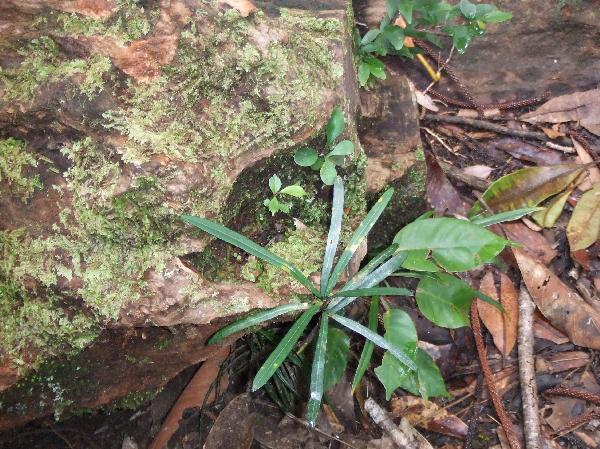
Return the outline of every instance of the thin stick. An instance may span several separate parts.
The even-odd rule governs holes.
[[[427,114],[423,117],[425,121],[443,122],[456,124],[460,124],[488,130],[507,135],[524,138],[528,138],[545,141],[549,138],[542,132],[538,132],[522,130],[517,130],[485,121],[484,120],[472,119],[464,117],[443,115],[431,114]]]
[[[397,447],[401,449],[433,449],[429,443],[415,428],[410,425],[406,419],[402,419],[400,428],[391,420],[384,409],[380,407],[374,399],[368,398],[365,402],[365,409],[369,414],[375,423],[387,433]]]
[[[495,384],[495,380],[487,359],[486,349],[484,344],[476,300],[471,303],[471,321],[476,347],[489,395],[499,419],[508,441],[511,449],[521,449],[521,446],[516,436],[510,420],[502,403]]]
[[[523,423],[525,443],[527,449],[541,449],[540,426],[538,403],[537,388],[535,377],[535,370],[533,350],[534,341],[533,330],[533,315],[535,310],[535,306],[525,286],[521,284],[519,300],[518,348],[520,381],[523,413]]]

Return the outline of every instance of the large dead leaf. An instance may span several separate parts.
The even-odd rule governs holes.
[[[390,404],[390,414],[393,418],[401,416],[409,421],[414,426],[421,427],[430,431],[447,435],[461,439],[465,437],[467,430],[467,426],[461,419],[441,408],[433,402],[414,396],[402,396],[392,400]]]
[[[493,142],[493,146],[511,155],[516,158],[534,163],[538,165],[549,165],[567,163],[570,159],[560,152],[529,143],[523,141],[519,139],[509,138],[503,138]]]
[[[579,189],[583,191],[589,190],[592,186],[594,184],[600,183],[600,169],[593,164],[589,164],[594,161],[593,157],[576,138],[571,138],[573,144],[578,156],[578,161],[583,164],[588,164],[587,173],[587,177],[585,177],[584,181],[579,184]]]
[[[544,339],[552,342],[556,344],[564,344],[569,342],[569,338],[563,333],[550,324],[546,318],[536,309],[534,316],[534,321],[533,328],[534,334],[536,338]]]
[[[510,223],[505,223],[501,225],[502,229],[509,240],[514,241],[523,245],[526,251],[546,265],[547,265],[556,257],[557,253],[555,249],[550,244],[543,235],[538,232],[534,231],[522,223],[520,222],[512,222]]]
[[[571,121],[577,121],[588,130],[596,135],[600,135],[600,89],[595,89],[582,92],[578,92],[553,98],[535,110],[522,116],[521,119],[530,123],[559,123]]]
[[[595,243],[600,237],[600,182],[582,195],[574,209],[570,220],[567,227],[567,235],[571,251],[575,251],[584,249]]]
[[[551,355],[546,354],[544,357],[536,357],[535,363],[536,373],[555,373],[574,370],[575,369],[583,367],[589,364],[590,360],[588,353],[581,351],[569,351]]]
[[[525,168],[504,176],[495,181],[483,194],[480,201],[476,202],[469,213],[473,215],[485,209],[483,201],[491,211],[500,212],[521,208],[536,206],[549,197],[562,191],[577,178],[585,167],[577,164],[559,164],[550,166],[531,167]]]
[[[469,208],[469,206],[463,199],[458,191],[449,181],[435,158],[430,155],[426,155],[427,171],[427,198],[430,205],[438,212],[443,213],[455,214],[465,216]]]
[[[488,303],[478,300],[477,304],[479,315],[484,324],[492,335],[494,343],[498,349],[504,356],[508,356],[514,347],[517,339],[519,313],[518,312],[518,293],[509,277],[500,271],[500,288],[499,295],[495,285],[494,276],[492,271],[488,271],[482,280],[480,286],[480,291],[485,294],[497,300],[503,305],[505,312],[503,313],[493,306]]]
[[[545,266],[522,250],[514,249],[514,253],[524,281],[536,305],[545,317],[556,327],[567,334],[574,344],[595,349],[600,349],[600,313],[585,301],[575,292],[566,285]]]

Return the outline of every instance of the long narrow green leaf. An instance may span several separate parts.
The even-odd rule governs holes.
[[[320,290],[322,295],[325,295],[329,278],[333,265],[333,263],[341,232],[341,227],[343,215],[344,195],[344,188],[342,178],[337,176],[334,182],[333,195],[331,224],[329,229],[326,248],[324,257],[320,283]]]
[[[299,282],[313,293],[315,296],[320,297],[320,293],[304,274],[295,266],[244,236],[217,223],[203,218],[186,215],[182,215],[182,220],[200,229],[257,257],[290,274]]]
[[[363,288],[341,291],[334,294],[333,296],[340,297],[360,297],[377,295],[380,296],[411,296],[414,294],[409,290],[404,288],[384,287],[375,287],[371,288]]]
[[[319,311],[321,305],[314,304],[299,317],[286,334],[258,371],[253,382],[252,390],[255,391],[264,386],[283,362],[291,351],[315,314]]]
[[[329,294],[333,289],[353,255],[376,222],[388,204],[393,194],[393,188],[390,188],[383,194],[371,209],[353,234],[347,246],[340,257],[334,269],[328,282],[326,293]]]
[[[503,212],[489,216],[479,216],[472,219],[471,222],[478,225],[487,227],[491,225],[509,221],[513,221],[521,218],[524,216],[537,211],[544,210],[544,207],[527,207],[505,212]]]
[[[324,375],[324,371],[326,356],[328,329],[328,317],[327,313],[323,313],[321,317],[320,324],[319,333],[315,348],[312,367],[310,385],[310,394],[307,409],[307,418],[308,422],[311,427],[315,426],[322,400],[323,395]]]
[[[381,282],[401,267],[408,255],[408,252],[400,252],[365,277],[361,284],[356,286],[356,288],[368,288],[373,287]],[[331,300],[327,308],[327,309],[335,313],[341,310],[355,300],[355,297],[349,297],[347,298],[341,297]]]
[[[287,304],[270,309],[258,312],[237,321],[221,329],[212,336],[208,341],[209,344],[213,344],[232,334],[256,325],[279,316],[283,314],[299,310],[303,310],[308,308],[310,304],[304,303],[299,304]]]
[[[366,340],[362,351],[352,384],[352,393],[353,395],[370,364],[374,348],[374,344],[371,340]],[[368,327],[372,332],[376,333],[377,329],[378,321],[379,297],[373,297],[370,305],[369,314]]]
[[[383,337],[372,331],[368,328],[348,318],[335,314],[330,314],[331,318],[351,330],[361,335],[371,341],[376,345],[388,351],[402,363],[411,370],[417,370],[417,366],[413,360],[399,348],[388,341]]]
[[[357,273],[344,285],[343,289],[351,289],[361,284],[362,281],[374,270],[381,264],[387,260],[396,252],[398,246],[397,244],[393,244],[389,246],[389,247],[382,251],[374,257]]]

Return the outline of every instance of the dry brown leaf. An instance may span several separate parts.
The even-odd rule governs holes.
[[[430,155],[426,155],[427,171],[427,198],[430,205],[438,212],[443,213],[456,214],[466,216],[467,212],[470,208],[469,204],[464,201],[457,189],[450,183],[436,159]]]
[[[563,333],[550,324],[544,316],[536,309],[534,317],[534,336],[537,338],[544,339],[552,342],[556,344],[563,344],[569,342],[569,338]]]
[[[556,257],[557,253],[555,249],[550,244],[543,235],[530,229],[521,222],[514,222],[510,223],[505,223],[501,225],[508,239],[519,243],[523,245],[526,251],[546,265],[547,265]]]
[[[569,242],[570,250],[575,251],[582,250],[592,245],[599,240],[600,234],[600,182],[582,195],[574,209],[570,220],[567,226],[567,237]]]
[[[465,174],[476,177],[482,179],[487,179],[490,175],[493,170],[492,168],[484,165],[472,165],[474,166],[469,166],[462,169]]]
[[[432,98],[428,95],[422,92],[417,89],[415,89],[415,96],[418,104],[425,108],[426,109],[435,112],[439,111],[439,107],[435,104]]]
[[[522,116],[521,119],[530,123],[559,123],[571,121],[577,121],[588,130],[596,135],[600,135],[600,89],[595,89],[583,92],[578,92],[553,98],[535,110]]]
[[[574,291],[567,286],[553,273],[540,262],[532,257],[524,251],[519,249],[512,249],[520,269],[525,284],[535,303],[545,317],[556,327],[567,334],[574,344],[595,349],[600,349],[600,313],[590,305]]]
[[[546,355],[543,357],[536,357],[535,364],[537,374],[538,373],[555,373],[567,371],[585,366],[591,361],[588,353],[581,351],[569,351],[551,355]]]
[[[560,152],[522,141],[523,140],[508,137],[494,141],[492,145],[496,148],[505,152],[518,159],[532,162],[539,165],[553,165],[566,163],[572,160]]]
[[[593,165],[587,167],[587,177],[585,177],[583,182],[579,183],[578,188],[583,191],[587,191],[591,188],[593,184],[597,184],[600,183],[600,169]],[[583,164],[588,164],[594,161],[593,157],[586,150],[577,140],[572,138],[573,144],[578,156],[578,160]]]
[[[467,429],[467,425],[459,418],[432,402],[415,396],[402,396],[392,400],[390,404],[390,416],[395,418],[401,416],[409,421],[409,423],[417,427],[421,427],[430,431],[443,434],[462,439],[466,435]]]
[[[503,306],[506,311],[503,313],[495,307],[479,299],[477,301],[477,306],[481,320],[492,335],[494,343],[498,349],[504,356],[508,356],[514,347],[517,339],[518,325],[518,293],[509,277],[500,271],[500,294],[499,296],[495,285],[494,276],[492,271],[488,271],[482,280],[480,286],[480,291],[494,299],[499,301]]]

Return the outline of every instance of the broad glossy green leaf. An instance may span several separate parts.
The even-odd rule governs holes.
[[[376,29],[372,29],[367,32],[362,38],[360,42],[363,45],[373,42],[375,39],[381,32],[382,31],[377,28]]]
[[[338,175],[334,182],[332,208],[332,215],[323,262],[320,284],[321,295],[325,295],[327,286],[340,237],[343,214],[344,196],[344,188],[342,180]]]
[[[182,220],[212,235],[217,238],[233,245],[255,256],[288,273],[296,279],[301,284],[312,292],[315,296],[320,297],[320,293],[305,275],[295,266],[249,239],[244,236],[217,223],[200,217],[196,217],[188,215],[182,215]]]
[[[391,24],[384,27],[384,36],[396,50],[400,50],[404,45],[404,39],[405,37],[403,29],[395,25]]]
[[[545,208],[541,208],[530,217],[539,225],[546,228],[552,228],[561,214],[567,201],[573,190],[570,188],[561,194],[551,199]]]
[[[361,288],[357,289],[347,290],[337,292],[332,296],[337,297],[360,297],[377,295],[378,296],[412,296],[413,292],[405,288],[385,287],[373,287],[369,288]]]
[[[376,345],[388,351],[408,368],[416,371],[416,365],[412,359],[401,349],[366,327],[350,319],[336,314],[332,314],[331,318],[351,330],[361,335],[371,341]]]
[[[337,384],[345,372],[347,365],[350,347],[350,338],[343,330],[336,327],[329,327],[327,350],[326,351],[326,358],[324,380],[324,391],[328,391]]]
[[[352,142],[348,140],[343,140],[338,143],[335,146],[329,154],[329,156],[344,156],[352,154],[353,150],[354,150],[354,146]]]
[[[361,87],[364,87],[367,83],[371,73],[369,64],[363,62],[359,65],[358,72],[358,80]]]
[[[600,184],[596,184],[593,188],[584,193],[579,200],[573,211],[573,213],[567,227],[567,237],[569,242],[570,250],[573,251],[584,249],[593,244],[600,238]]]
[[[439,271],[439,267],[433,261],[428,258],[430,250],[426,249],[420,249],[418,250],[408,251],[406,259],[402,265],[402,268],[415,271],[434,272]]]
[[[311,372],[310,389],[310,394],[307,409],[307,419],[310,427],[314,427],[317,419],[323,395],[325,370],[326,353],[328,346],[328,315],[324,312],[321,316],[319,332],[315,347]]]
[[[281,204],[278,199],[274,196],[269,200],[265,200],[264,203],[268,208],[270,212],[274,215],[280,210],[281,210]]]
[[[321,307],[316,303],[303,313],[294,323],[283,338],[258,371],[253,381],[252,390],[255,391],[265,385],[289,354],[301,336],[311,320]]]
[[[273,175],[269,180],[268,182],[271,190],[273,194],[276,194],[281,188],[282,183],[280,179],[277,175]]]
[[[306,194],[305,190],[300,186],[298,185],[291,185],[284,188],[279,193],[284,194],[299,198],[305,196]]]
[[[309,147],[302,147],[295,152],[294,156],[294,160],[296,164],[303,167],[307,167],[311,166],[317,162],[318,157],[318,153],[316,149]]]
[[[326,185],[333,185],[334,181],[337,176],[337,172],[334,164],[329,158],[325,158],[322,165],[320,169],[320,175],[322,182]]]
[[[335,140],[342,132],[344,128],[344,115],[342,109],[338,106],[333,109],[333,110],[329,120],[326,126],[327,145],[331,145]]]
[[[483,20],[488,23],[498,23],[506,21],[512,19],[513,16],[512,13],[497,10],[491,12],[484,15]]]
[[[469,19],[473,19],[476,17],[477,11],[477,6],[469,1],[470,0],[461,0],[459,4],[459,9],[460,7],[461,12],[465,17]]]
[[[576,164],[557,164],[559,165],[528,167],[502,177],[490,185],[482,195],[482,199],[490,210],[497,212],[502,212],[527,207],[536,206],[546,199],[562,191],[580,175],[584,166]],[[485,209],[482,203],[478,200],[469,212],[471,218]]]
[[[228,336],[248,328],[255,326],[284,314],[300,310],[304,310],[308,308],[310,304],[304,303],[299,304],[287,304],[270,309],[258,312],[237,321],[229,325],[224,327],[215,333],[208,341],[209,344],[213,344],[218,342]]]
[[[474,297],[475,293],[471,287],[463,281],[445,273],[439,273],[434,275],[422,278],[416,290],[416,300],[420,311],[427,319],[440,326],[448,328],[458,328],[470,325],[469,316],[470,305]]]
[[[539,207],[528,207],[491,215],[479,215],[471,219],[472,223],[485,227],[500,223],[517,220],[528,214],[543,210],[543,208]]]
[[[374,347],[374,343],[367,339],[364,344],[352,384],[352,395],[360,383],[370,364]],[[368,323],[368,327],[372,332],[377,333],[379,305],[380,301],[378,297],[373,297],[370,305]]]
[[[400,230],[393,240],[399,245],[398,249],[402,251],[422,250],[426,249],[431,250],[432,257],[439,265],[448,271],[466,271],[477,267],[485,263],[492,262],[495,258],[509,242],[482,227],[464,220],[442,217],[423,220],[411,223]]]
[[[335,266],[328,282],[327,293],[332,291],[344,270],[347,266],[352,256],[356,251],[382,213],[389,202],[393,194],[393,188],[390,188],[383,194],[371,209],[355,231]]]

